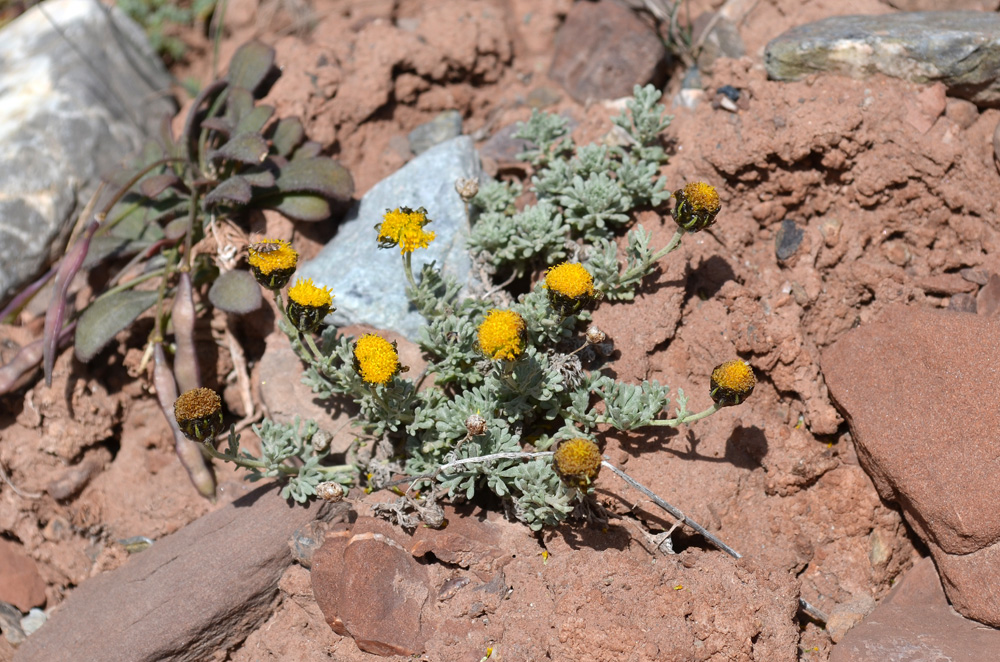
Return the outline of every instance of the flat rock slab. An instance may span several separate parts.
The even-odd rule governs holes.
[[[298,275],[332,288],[336,311],[327,317],[327,322],[339,326],[367,324],[377,328],[395,331],[416,341],[420,327],[426,323],[423,317],[411,307],[405,293],[407,284],[399,248],[378,249],[376,228],[387,209],[424,207],[431,222],[425,229],[437,235],[428,248],[415,251],[412,256],[414,274],[418,277],[422,266],[433,261],[461,282],[468,282],[471,264],[466,246],[469,224],[464,204],[454,188],[456,180],[481,177],[480,159],[469,136],[459,136],[431,148],[373,187],[346,215],[335,236],[315,258],[302,266]]]
[[[30,9],[0,31],[0,219],[0,303],[37,275],[50,259],[56,257],[77,213],[95,190],[101,176],[113,175],[125,157],[141,148],[144,135],[151,135],[175,107],[162,93],[170,88],[170,77],[151,49],[141,28],[118,10],[90,0],[50,0]]]
[[[957,662],[978,662],[995,659],[1000,648],[1000,631],[984,627],[978,622],[962,617],[949,606],[933,563],[930,558],[924,558],[908,571],[877,608],[859,624],[849,631],[844,638],[832,651],[830,662],[908,662],[942,660]]]
[[[27,555],[21,545],[10,540],[0,539],[0,597],[0,601],[10,603],[25,613],[32,608],[44,605],[46,600],[45,583],[40,576],[34,559]]]
[[[592,100],[616,99],[632,95],[634,86],[662,82],[669,62],[669,55],[659,36],[629,8],[616,0],[601,0],[597,2],[578,2],[573,4],[556,37],[553,59],[549,74],[577,101],[584,104]]]
[[[861,78],[878,73],[919,83],[942,82],[951,96],[968,99],[980,106],[1000,106],[1000,14],[971,11],[929,11],[925,12],[905,12],[871,16],[837,16],[795,27],[772,40],[765,49],[765,66],[770,77],[777,80],[797,80],[815,72],[831,72]]]
[[[263,487],[163,538],[116,570],[91,578],[76,589],[58,611],[18,649],[14,662],[76,662],[81,660],[190,661],[212,659],[216,652],[233,646],[269,616],[280,578],[292,559],[288,542],[296,530],[318,518],[325,518],[347,508],[344,504],[335,508],[315,502],[307,506],[293,505],[279,497],[276,485]]]
[[[996,488],[997,462],[997,431],[1000,427],[1000,411],[996,406],[997,384],[1000,379],[1000,318],[893,305],[876,321],[848,333],[822,354],[823,371],[831,395],[850,424],[860,461],[883,498],[899,504],[908,522],[928,544],[942,573],[949,599],[965,615],[993,625],[1000,625],[1000,564],[1000,493]]]

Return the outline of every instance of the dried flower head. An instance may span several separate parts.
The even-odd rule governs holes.
[[[607,339],[606,333],[595,325],[591,325],[586,332],[586,339],[589,344],[596,345],[602,343]]]
[[[330,481],[319,483],[316,487],[316,492],[317,496],[328,502],[338,502],[342,501],[345,495],[344,487],[338,483]]]
[[[580,438],[574,438],[561,441],[557,447],[553,456],[553,465],[555,470],[565,484],[580,488],[585,488],[592,484],[597,477],[601,467],[602,457],[597,444],[591,440]]]
[[[248,247],[248,262],[255,279],[264,287],[271,290],[279,290],[286,285],[294,273],[297,265],[298,253],[292,248],[288,242],[280,239],[262,239]]]
[[[465,179],[467,178],[459,178],[456,180],[455,187],[456,191],[464,202],[468,203],[478,194],[480,186],[479,179],[475,178]]]
[[[187,391],[178,397],[174,404],[175,418],[181,431],[190,439],[199,442],[203,442],[211,440],[222,431],[224,423],[220,396],[211,389],[202,387]]]
[[[493,360],[503,359],[511,361],[519,357],[524,350],[526,342],[526,323],[518,313],[508,310],[491,309],[478,329],[478,341],[480,350],[484,355]]]
[[[380,248],[390,248],[399,245],[401,249],[401,254],[411,253],[418,248],[426,248],[435,237],[435,232],[424,231],[423,227],[432,221],[427,217],[425,208],[414,210],[405,207],[401,207],[394,210],[387,210],[383,217],[383,222],[376,227],[378,234],[378,244]]]
[[[473,436],[480,436],[485,434],[487,429],[487,422],[480,414],[476,413],[471,415],[466,418],[464,424],[468,433]]]
[[[364,382],[373,385],[386,384],[390,382],[393,377],[401,371],[396,345],[375,334],[365,334],[355,342],[353,354],[354,358],[353,362],[355,371],[359,374]]]
[[[722,206],[716,189],[707,183],[701,182],[692,182],[674,193],[677,203],[673,213],[674,220],[683,229],[692,232],[696,232],[711,226],[715,221]]]
[[[755,375],[752,368],[747,362],[740,359],[735,359],[724,363],[716,367],[713,371],[710,384],[710,394],[714,402],[723,406],[733,406],[739,404],[751,395],[756,383]]]
[[[311,332],[317,328],[328,314],[334,310],[332,303],[333,296],[328,287],[317,287],[312,280],[299,278],[288,293],[289,301],[287,308],[288,316],[297,329],[306,333]]]
[[[548,291],[549,301],[553,308],[563,316],[571,315],[576,312],[584,305],[597,298],[599,294],[593,287],[593,278],[586,268],[577,263],[564,262],[550,268],[547,272],[544,285]]]

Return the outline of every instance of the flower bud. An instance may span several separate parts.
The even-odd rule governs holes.
[[[593,278],[586,268],[577,263],[564,262],[550,268],[547,272],[544,285],[547,290],[550,304],[560,315],[566,316],[574,314],[582,307],[599,298],[600,294],[593,286]]]
[[[721,364],[714,369],[711,377],[710,394],[714,402],[722,406],[733,406],[739,404],[751,395],[756,383],[755,375],[751,366],[746,362],[740,359],[736,359]]]
[[[224,424],[221,403],[221,399],[217,393],[211,389],[202,387],[190,390],[178,397],[174,404],[174,413],[178,426],[185,436],[194,441],[201,442],[213,440],[222,430]]]
[[[605,333],[595,325],[591,325],[586,332],[586,339],[589,344],[596,345],[604,342],[607,337]]]
[[[296,270],[298,254],[285,240],[264,239],[248,246],[248,263],[257,282],[267,289],[274,290],[280,290],[287,284]]]
[[[328,502],[338,502],[342,501],[345,495],[344,487],[338,483],[331,481],[319,483],[316,487],[316,493],[318,497]]]
[[[476,436],[480,436],[485,434],[487,430],[487,424],[485,419],[477,413],[467,417],[464,424],[469,435]]]
[[[719,197],[715,188],[704,182],[694,182],[688,184],[682,189],[675,192],[676,204],[673,213],[673,217],[678,226],[690,232],[697,232],[713,225],[721,208]]]
[[[294,326],[301,332],[309,333],[315,330],[322,322],[325,317],[335,309],[332,305],[332,295],[329,288],[314,285],[312,279],[305,279],[299,278],[288,293],[289,301],[287,307],[288,316]]]
[[[469,179],[463,178],[457,178],[455,185],[455,189],[456,191],[465,203],[469,203],[479,192],[479,182],[478,178],[473,178]]]
[[[603,458],[597,445],[594,441],[581,438],[574,438],[561,441],[557,447],[553,456],[553,465],[556,472],[565,484],[582,489],[589,487],[598,476]]]

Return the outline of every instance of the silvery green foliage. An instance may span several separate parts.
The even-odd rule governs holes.
[[[608,239],[599,240],[595,245],[586,266],[594,278],[595,286],[610,300],[631,300],[638,285],[655,267],[654,251],[650,248],[651,234],[640,224],[627,232],[624,271],[619,263],[619,250],[616,242]]]
[[[239,436],[231,430],[228,443],[227,454],[253,460],[258,459],[264,463],[264,468],[248,468],[250,482],[265,478],[283,476],[288,480],[281,491],[281,498],[292,498],[301,504],[316,495],[316,485],[331,478],[318,470],[319,465],[328,456],[328,451],[317,452],[311,441],[319,429],[314,421],[301,422],[297,416],[292,424],[280,424],[265,418],[259,426],[254,425],[252,429],[261,441],[261,458],[255,458],[239,448]],[[297,458],[300,462],[297,475],[287,476],[278,468],[292,458]],[[349,485],[354,479],[353,474],[346,473],[341,475]]]
[[[545,459],[536,459],[499,471],[502,478],[510,480],[518,495],[514,503],[515,514],[533,530],[539,530],[544,526],[557,524],[565,519],[574,509],[574,502],[578,496],[578,490],[565,486],[551,467],[551,463]]]
[[[645,381],[638,385],[617,382],[607,377],[601,377],[594,385],[595,392],[603,399],[606,405],[606,410],[603,418],[617,429],[630,430],[648,425],[669,403],[668,388],[660,386],[656,380]]]
[[[662,104],[656,103],[662,94],[652,86],[635,87],[635,99],[628,101],[626,111],[612,120],[628,134],[630,145],[625,148],[595,144],[577,147],[569,136],[569,119],[535,110],[528,121],[521,124],[515,136],[530,141],[534,146],[517,156],[536,168],[530,184],[538,202],[517,212],[513,205],[521,189],[498,183],[486,184],[471,204],[481,212],[474,218],[469,244],[470,251],[481,256],[498,269],[508,269],[519,277],[541,266],[552,265],[567,258],[566,247],[580,241],[585,245],[613,239],[616,230],[630,221],[632,212],[639,208],[657,206],[669,198],[664,178],[658,175],[659,166],[667,157],[658,143],[660,133],[671,123]]]

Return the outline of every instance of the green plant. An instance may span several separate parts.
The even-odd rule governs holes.
[[[171,33],[180,28],[190,28],[209,19],[218,4],[217,0],[193,0],[181,4],[170,0],[116,0],[116,4],[130,17],[143,27],[154,50],[161,55],[176,61],[182,58],[186,50],[186,44]]]
[[[2,320],[21,308],[49,279],[54,281],[42,339],[26,348],[8,365],[0,369],[0,395],[10,390],[41,360],[49,384],[58,347],[72,336],[78,360],[89,362],[118,334],[150,309],[154,320],[143,363],[152,358],[158,397],[168,419],[175,426],[170,410],[178,389],[183,392],[202,386],[195,349],[194,326],[200,309],[193,290],[211,284],[207,297],[216,308],[235,314],[250,312],[261,305],[260,289],[249,271],[237,268],[233,255],[210,255],[195,249],[199,242],[248,210],[270,208],[298,221],[319,221],[331,215],[331,201],[346,201],[353,193],[352,177],[340,164],[322,155],[320,144],[306,140],[302,123],[295,117],[275,119],[273,107],[259,103],[279,74],[272,49],[254,41],[239,48],[230,62],[228,75],[204,88],[188,112],[182,133],[175,138],[166,122],[158,140],[149,142],[135,163],[124,173],[118,190],[95,213],[89,208],[80,216],[80,226],[63,259],[47,274],[16,297],[0,315]],[[208,497],[215,492],[199,450],[192,450],[175,425],[177,448],[196,485]],[[90,271],[93,283],[107,277],[103,291],[78,312],[69,310],[70,285],[79,271]],[[294,272],[297,255],[283,242],[256,243],[257,255],[268,255],[278,271]],[[174,361],[171,368],[163,348],[172,327]]]
[[[523,236],[526,245],[541,250],[558,226],[562,243],[571,238],[593,253],[600,272],[583,264],[562,262],[549,270],[544,281],[506,308],[498,308],[488,299],[462,296],[460,285],[429,264],[417,275],[412,272],[411,254],[435,240],[426,210],[388,209],[372,241],[383,249],[399,248],[411,303],[428,318],[417,341],[429,364],[417,381],[405,378],[394,346],[375,334],[353,339],[328,326],[316,337],[291,319],[291,306],[282,306],[280,288],[271,287],[286,317],[280,322],[306,366],[304,380],[320,398],[336,395],[350,397],[360,409],[356,424],[377,441],[370,459],[354,461],[372,489],[387,488],[390,475],[404,473],[409,486],[397,504],[382,510],[396,522],[410,526],[420,518],[438,521],[437,501],[442,497],[471,499],[484,488],[505,501],[513,515],[534,529],[557,523],[576,512],[599,518],[600,509],[592,499],[592,481],[602,464],[595,442],[601,425],[627,431],[652,426],[675,427],[697,421],[746,398],[753,389],[753,372],[743,361],[726,363],[713,376],[713,405],[702,412],[689,412],[683,391],[678,390],[672,417],[670,390],[656,382],[622,383],[602,374],[593,353],[608,340],[599,329],[591,328],[581,337],[582,324],[590,317],[586,307],[604,294],[626,299],[658,260],[677,247],[683,236],[708,225],[691,205],[679,205],[674,214],[679,230],[667,246],[654,252],[643,229],[631,230],[625,270],[620,273],[609,224],[585,221],[605,207],[598,197],[569,200],[568,190],[576,190],[580,181],[611,187],[619,199],[630,190],[652,190],[641,204],[654,204],[667,197],[662,179],[644,173],[651,186],[618,175],[631,153],[586,147],[574,151],[561,120],[536,113],[521,131],[537,144],[523,156],[541,168],[532,181],[540,202],[522,213],[513,207],[515,186],[486,184],[473,200],[496,224],[518,227],[517,215],[533,215],[537,232]],[[638,88],[627,120],[637,144],[648,151],[633,158],[660,157],[652,130],[665,126],[655,90]],[[509,259],[525,271],[534,264],[525,255]],[[469,242],[473,250],[481,249],[483,234]],[[555,172],[564,172],[562,185],[552,184]],[[543,180],[553,185],[548,194],[538,190]],[[225,457],[236,460],[240,449],[232,447]],[[715,193],[708,185],[698,183],[697,191]],[[433,385],[420,388],[426,376],[434,376]],[[587,236],[597,237],[598,247],[590,247]],[[492,254],[498,265],[507,260]]]

